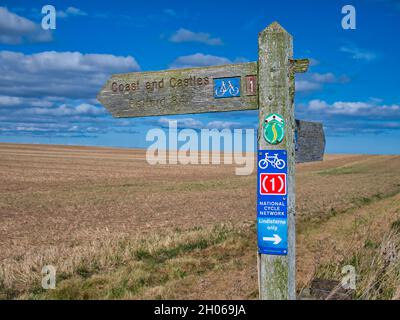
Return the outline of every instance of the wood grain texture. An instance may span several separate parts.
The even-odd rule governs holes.
[[[287,179],[288,229],[288,256],[260,255],[259,262],[260,300],[283,300],[296,298],[295,279],[295,157],[294,134],[295,129],[294,106],[294,74],[291,62],[293,55],[293,43],[291,35],[284,30],[278,23],[275,22],[259,34],[259,119],[258,146],[260,150],[271,150],[278,149],[287,151],[288,159],[287,163],[288,171]],[[263,122],[266,116],[272,113],[281,114],[286,122],[286,136],[280,145],[269,145],[263,138]]]
[[[246,76],[257,76],[257,62],[202,68],[181,69],[152,72],[139,72],[115,75],[110,78],[99,94],[97,98],[115,117],[139,117],[165,115],[201,113],[258,109],[257,93],[249,92],[249,88],[246,84]],[[240,97],[222,98],[214,98],[214,78],[241,77],[241,92]]]
[[[309,59],[296,59],[294,60],[290,60],[292,67],[292,72],[297,73],[306,73],[309,67]]]

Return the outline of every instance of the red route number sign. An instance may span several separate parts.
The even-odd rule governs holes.
[[[287,193],[286,182],[286,174],[275,174],[261,173],[260,176],[260,191],[261,195],[286,195]]]

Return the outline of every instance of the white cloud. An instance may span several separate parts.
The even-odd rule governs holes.
[[[384,104],[382,100],[374,98],[366,101],[338,101],[330,103],[326,101],[317,99],[309,101],[307,104],[299,104],[296,108],[296,116],[300,118],[323,123],[327,135],[337,135],[341,136],[363,134],[380,134],[389,132],[395,130],[400,130],[400,104]]]
[[[199,129],[203,127],[203,123],[200,121],[196,120],[192,118],[185,118],[177,119],[163,118],[165,117],[158,119],[158,124],[162,126],[163,127],[168,128],[170,123],[170,121],[177,121],[178,128],[182,128]]]
[[[94,98],[111,74],[138,71],[140,67],[134,58],[102,54],[84,54],[77,52],[43,52],[35,54],[29,54],[7,51],[0,51],[0,108],[4,111],[0,113],[1,131],[3,135],[24,135],[62,137],[84,137],[93,136],[113,129],[110,126],[113,121],[103,107],[99,106]],[[75,126],[76,130],[69,130]]]
[[[64,11],[57,11],[57,17],[64,18],[70,17],[73,16],[87,16],[87,13],[80,9],[75,7],[69,7]]]
[[[48,42],[52,40],[52,36],[51,31],[47,30],[43,30],[39,25],[28,19],[11,12],[5,7],[0,7],[0,44],[6,44],[11,45],[20,44],[26,41],[31,42]]]
[[[106,54],[83,54],[79,52],[58,52],[52,51],[33,54],[26,54],[17,52],[5,51],[0,51],[0,95],[20,97],[26,97],[53,96],[73,98],[91,98],[95,97],[98,91],[111,74],[124,72],[137,71],[141,68],[134,58],[130,56],[125,57]]]
[[[140,68],[134,58],[130,56],[126,57],[119,57],[107,54],[83,54],[79,52],[62,52],[50,51],[42,52],[30,55],[26,55],[22,53],[7,51],[0,51],[0,60],[4,63],[10,63],[18,59],[18,65],[12,68],[29,73],[61,71],[66,72],[73,72],[77,71],[82,72],[105,71],[111,71],[116,69],[121,70],[126,70],[130,67],[134,72]],[[10,69],[10,65],[6,65],[3,67]]]
[[[101,107],[101,108],[88,104],[84,103],[79,105],[75,107],[69,106],[64,104],[56,108],[32,108],[21,111],[25,114],[37,115],[44,116],[92,116],[101,115],[106,113],[105,109]]]
[[[374,101],[362,102],[352,102],[338,101],[330,104],[325,101],[321,100],[313,100],[308,103],[307,107],[309,111],[323,113],[333,115],[346,115],[351,116],[384,118],[385,117],[394,117],[392,118],[400,117],[400,105],[395,104],[389,105],[377,105]]]
[[[338,77],[334,74],[330,72],[326,73],[311,73],[299,76],[299,80],[296,80],[296,90],[300,92],[307,92],[316,91],[322,89],[324,84],[341,83],[345,83],[351,80],[346,76],[342,76]]]
[[[315,99],[316,100],[311,100],[308,104],[308,109],[311,111],[318,111],[329,110],[326,108],[329,108],[329,104],[326,102],[321,100]]]
[[[50,101],[53,99],[50,97],[44,97],[39,99],[37,98],[30,98],[18,97],[12,96],[0,95],[0,107],[16,107],[23,106],[28,107],[26,106],[35,107],[42,107],[46,108],[50,107],[54,105],[54,101]]]
[[[0,106],[16,106],[21,104],[22,100],[20,97],[2,96],[0,96]]]
[[[319,83],[332,83],[337,81],[336,76],[332,73],[327,73],[323,74],[317,73],[312,73],[311,76],[311,78],[315,81]]]
[[[200,121],[193,118],[169,119],[171,118],[162,118],[158,120],[158,124],[165,128],[168,128],[170,121],[177,121],[178,129],[208,129],[212,130],[215,129],[219,130],[228,129],[242,128],[244,125],[239,122],[227,121],[222,121],[218,120],[214,121],[211,121],[206,124]]]
[[[199,32],[194,32],[187,29],[182,28],[178,30],[170,37],[170,41],[176,43],[193,42],[202,43],[213,46],[222,45],[223,43],[221,39],[212,37],[209,33]]]
[[[92,136],[99,133],[106,133],[108,130],[108,128],[95,127],[90,125],[82,124],[58,123],[30,123],[22,122],[14,126],[4,128],[0,128],[0,131],[2,131],[6,134],[26,136],[27,134],[33,136],[60,137],[85,137]]]
[[[48,132],[49,130],[49,128],[45,128],[37,126],[32,125],[30,126],[18,126],[14,129],[17,131],[34,132]]]
[[[321,89],[321,85],[315,82],[314,82],[307,80],[299,80],[297,81],[296,82],[296,91],[301,92],[307,92],[319,90]]]
[[[350,54],[353,59],[357,60],[361,60],[369,62],[374,60],[377,58],[377,54],[367,50],[361,49],[355,46],[344,46],[340,48],[340,51],[346,53]]]
[[[376,111],[376,109],[374,110],[376,107],[371,104],[363,102],[344,102],[340,101],[332,104],[330,111],[331,113],[345,115],[362,115],[360,114]]]
[[[207,126],[210,129],[215,129],[219,130],[228,129],[240,128],[244,126],[242,124],[238,122],[220,121],[212,121],[208,123]]]
[[[178,57],[170,66],[172,68],[182,68],[199,67],[212,66],[219,65],[230,64],[233,62],[229,59],[224,57],[215,56],[211,55],[207,55],[200,53],[196,53],[196,54],[185,56]]]

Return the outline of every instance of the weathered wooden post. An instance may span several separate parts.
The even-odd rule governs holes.
[[[295,141],[294,95],[295,91],[294,74],[298,72],[305,72],[308,67],[308,60],[292,60],[293,53],[292,38],[276,21],[259,34],[259,61],[232,65],[149,72],[138,72],[113,75],[107,82],[99,94],[97,99],[116,117],[137,117],[233,111],[259,109],[258,158],[258,192],[257,217],[258,235],[260,299],[296,299],[295,280]],[[322,160],[325,143],[322,126],[310,124],[308,130],[298,130],[297,149],[305,151],[298,154],[297,162]]]
[[[266,254],[260,253],[258,258],[260,299],[276,300],[291,299],[296,299],[295,275],[296,271],[295,250],[296,243],[295,230],[295,149],[294,134],[295,130],[294,101],[295,88],[294,73],[299,72],[305,72],[308,67],[308,60],[293,60],[293,39],[276,21],[259,34],[259,54],[258,69],[259,91],[259,126],[258,137],[259,161],[262,161],[266,154],[278,154],[278,158],[282,161],[279,168],[278,162],[268,167],[278,167],[277,171],[269,171],[269,175],[281,179],[281,190],[273,190],[279,188],[279,180],[266,181],[260,175],[260,166],[258,180],[263,185],[259,188],[258,197],[258,208],[262,199],[264,205],[269,203],[272,207],[280,205],[277,210],[269,208],[273,211],[262,211],[268,219],[260,219],[260,207],[258,211],[258,222],[259,252],[266,252]],[[262,243],[263,239],[271,242],[272,249],[264,248]],[[268,234],[268,230],[272,230],[273,237],[259,235],[265,230]],[[282,244],[280,250],[274,251],[273,243],[278,245]],[[268,180],[268,172],[264,175]],[[283,180],[286,175],[286,181]]]

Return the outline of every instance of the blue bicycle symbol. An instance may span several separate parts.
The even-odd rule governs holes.
[[[240,93],[240,91],[239,87],[233,85],[231,81],[232,80],[223,80],[222,79],[221,84],[216,90],[215,88],[215,96],[219,98],[228,96],[227,93],[229,93],[229,96],[237,97]]]
[[[269,156],[267,152],[265,155],[265,158],[260,160],[259,163],[259,167],[262,169],[267,169],[270,163],[272,167],[280,170],[285,168],[286,164],[284,160],[283,159],[279,159],[278,154],[274,154],[273,156]]]

